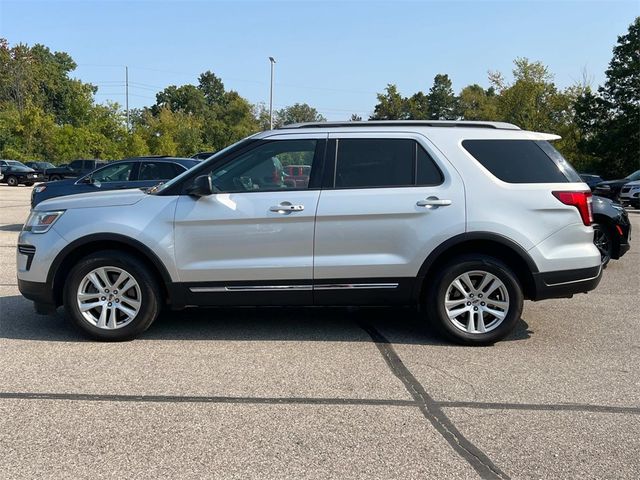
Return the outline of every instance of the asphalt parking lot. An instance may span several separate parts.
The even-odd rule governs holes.
[[[638,478],[640,463],[640,211],[630,212],[634,230],[631,250],[622,260],[611,262],[597,291],[569,299],[526,303],[522,321],[508,340],[486,348],[457,347],[443,342],[409,309],[212,309],[164,314],[140,340],[106,345],[85,340],[67,324],[62,310],[50,317],[35,315],[32,304],[19,295],[15,277],[15,246],[21,225],[28,215],[30,188],[0,185],[0,477],[5,478],[277,478],[374,478]]]

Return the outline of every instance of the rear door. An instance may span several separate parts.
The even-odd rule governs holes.
[[[158,161],[150,160],[140,162],[138,171],[134,179],[132,178],[128,188],[137,188],[150,187],[173,178],[186,170],[186,168],[179,164],[167,161]]]
[[[327,174],[319,201],[316,220],[314,266],[314,303],[321,304],[359,303],[403,303],[409,300],[419,269],[430,252],[444,240],[465,231],[464,187],[461,178],[448,162],[422,135],[406,133],[342,133],[330,135],[327,157]]]

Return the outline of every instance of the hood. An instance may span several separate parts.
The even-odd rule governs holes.
[[[612,180],[599,182],[596,186],[607,185],[619,185],[624,184],[629,182],[628,180],[622,179],[614,179],[616,180]]]
[[[45,186],[48,188],[63,187],[71,185],[72,185],[77,181],[76,177],[71,179],[63,179],[61,180],[44,182],[40,184]]]
[[[640,186],[640,180],[635,180],[637,181],[632,181],[625,183],[625,186],[630,187],[635,187]]]
[[[132,205],[136,203],[147,195],[139,189],[118,190],[112,190],[101,192],[95,192],[79,194],[53,198],[42,202],[37,205],[34,210],[40,211],[47,210],[64,210],[82,208],[89,208]]]

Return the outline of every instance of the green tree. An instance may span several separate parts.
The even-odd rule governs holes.
[[[210,71],[206,71],[199,76],[198,88],[203,94],[207,104],[212,105],[220,104],[223,101],[225,93],[225,88],[222,80]]]
[[[319,113],[316,109],[305,103],[295,103],[294,105],[286,107],[275,112],[274,126],[278,127],[291,124],[309,122],[317,122],[326,121],[326,118]]]
[[[447,74],[437,74],[434,78],[433,84],[426,97],[427,103],[427,118],[433,120],[451,120],[457,118],[457,107],[456,109],[457,100],[452,88],[452,83]]]
[[[408,117],[407,99],[403,97],[398,91],[396,85],[392,84],[388,84],[384,93],[378,93],[377,98],[378,102],[374,109],[374,114],[370,116],[370,120],[398,120],[407,119]]]
[[[458,97],[458,113],[461,118],[465,120],[478,120],[493,121],[498,120],[496,101],[497,99],[494,88],[485,89],[477,84],[472,84],[462,89]]]
[[[640,17],[636,17],[625,35],[619,36],[617,44],[613,49],[613,56],[606,71],[606,82],[594,94],[589,88],[582,92],[575,101],[576,123],[581,133],[581,138],[579,142],[580,151],[585,155],[596,158],[594,163],[599,173],[611,177],[620,177],[640,168]]]
[[[175,112],[179,112],[196,115],[203,115],[207,107],[207,103],[204,92],[193,85],[188,84],[178,87],[173,85],[166,88],[162,91],[156,94],[156,104],[150,108],[154,114],[158,114],[162,109],[167,108]]]

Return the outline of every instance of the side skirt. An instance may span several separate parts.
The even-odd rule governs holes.
[[[177,309],[189,306],[245,306],[336,305],[401,305],[411,303],[411,293],[415,282],[414,278],[385,278],[367,279],[360,278],[356,279],[321,279],[313,283],[308,280],[248,281],[221,282],[175,283],[171,286],[172,307]]]

